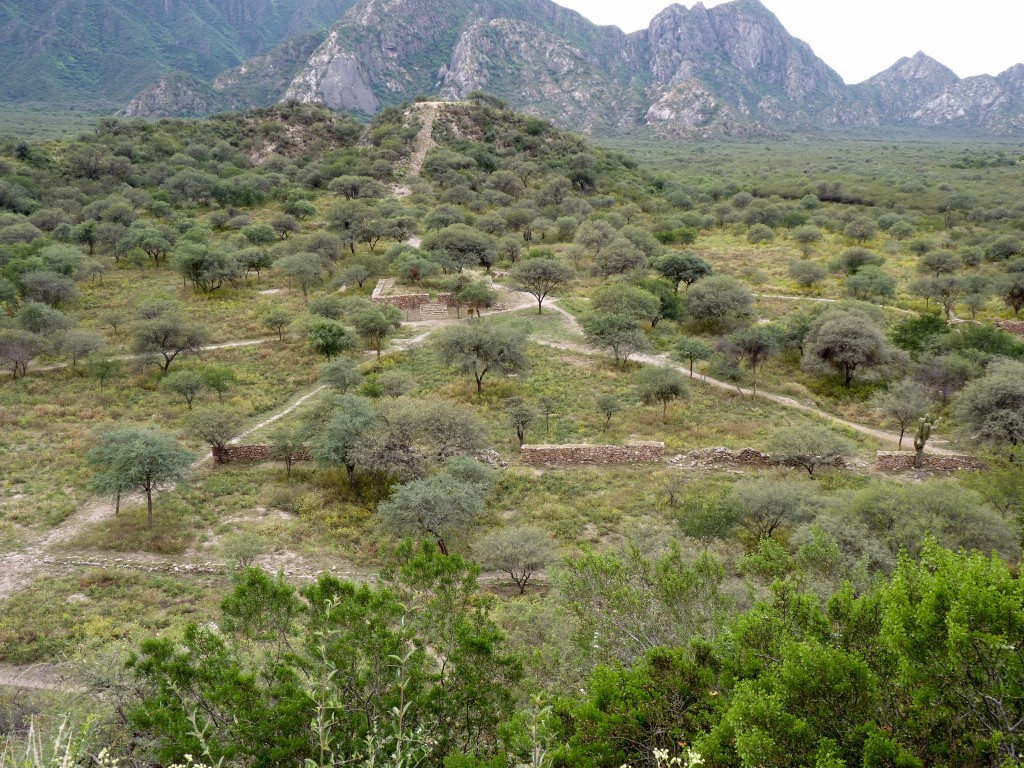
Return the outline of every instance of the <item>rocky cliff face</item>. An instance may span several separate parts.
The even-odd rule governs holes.
[[[864,115],[840,76],[819,59],[807,45],[789,35],[778,19],[756,0],[739,0],[709,9],[698,3],[689,10],[679,5],[671,6],[653,20],[648,30],[638,34],[649,53],[649,68],[652,78],[649,94],[653,103],[645,115],[647,122],[682,128],[702,127],[732,133],[744,126],[748,128],[831,124],[856,120],[872,124],[878,121],[874,114]]]
[[[874,102],[875,108],[892,120],[906,120],[928,100],[945,89],[955,85],[960,80],[954,72],[922,52],[918,52],[913,57],[901,59],[888,69],[871,78],[863,84],[862,90],[865,98]]]
[[[656,17],[648,29],[628,35],[613,27],[600,27],[548,0],[359,0],[325,33],[291,56],[263,56],[218,78],[212,85],[221,105],[247,105],[278,99],[317,103],[367,114],[423,94],[458,100],[475,90],[488,90],[519,110],[544,115],[567,127],[588,132],[648,130],[667,135],[720,134],[746,135],[795,129],[837,127],[874,129],[894,126],[1018,135],[1024,131],[1024,65],[997,76],[960,79],[949,69],[921,53],[902,60],[863,84],[849,86],[804,43],[792,37],[759,0],[735,0],[712,8],[672,5]],[[172,105],[177,97],[190,111],[201,106],[203,96],[193,84],[161,82],[157,89],[132,105],[135,112]],[[331,0],[289,0],[294,3],[323,3]],[[248,0],[218,0],[221,4],[244,3]]]

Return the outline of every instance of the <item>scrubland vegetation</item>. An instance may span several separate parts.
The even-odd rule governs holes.
[[[1018,765],[1024,744],[1024,596],[1017,575],[1024,510],[1024,339],[1006,330],[1024,306],[1024,213],[1017,145],[765,142],[603,148],[482,96],[442,108],[430,134],[416,106],[386,110],[369,125],[315,107],[287,106],[196,121],[104,121],[73,140],[0,144],[0,589],[0,670],[56,664],[68,682],[0,695],[1,765],[80,764],[160,765],[631,766],[963,766]],[[672,460],[663,464],[536,469],[518,461],[521,444],[620,443],[661,440]],[[924,469],[892,475],[875,471],[876,450],[967,453],[987,469],[941,477]],[[426,318],[369,300],[382,277],[411,294],[450,295],[451,316]],[[756,449],[785,460],[777,466],[722,467],[686,454],[715,447]],[[270,445],[270,462],[218,465],[206,457],[235,441]],[[411,165],[418,144],[433,135],[422,169]]]

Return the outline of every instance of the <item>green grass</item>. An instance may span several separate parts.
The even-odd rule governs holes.
[[[75,110],[58,110],[42,107],[18,106],[5,105],[0,111],[0,141],[11,140],[23,140],[46,141],[69,138],[94,129],[97,121],[106,113]]]
[[[19,537],[15,526],[32,528],[58,524],[89,498],[86,456],[94,431],[113,423],[157,424],[180,437],[198,455],[207,448],[188,432],[189,411],[184,401],[159,389],[160,373],[153,367],[137,374],[126,370],[125,377],[100,391],[94,381],[69,369],[33,374],[16,382],[5,382],[0,417],[5,425],[0,435],[0,447],[6,458],[0,473],[0,497],[7,499],[0,507],[0,541],[11,543]],[[272,342],[263,345],[203,353],[202,362],[231,366],[239,380],[225,396],[225,404],[256,422],[261,415],[279,408],[315,383],[318,360],[300,344]],[[192,406],[198,411],[216,402],[216,394],[206,392]],[[193,364],[185,359],[171,368]]]
[[[204,621],[216,615],[215,606],[227,581],[222,578],[183,578],[157,574],[98,569],[82,573],[45,577],[5,601],[0,620],[0,662],[22,664],[60,661],[74,654],[86,654],[110,643],[132,643],[190,621]]]

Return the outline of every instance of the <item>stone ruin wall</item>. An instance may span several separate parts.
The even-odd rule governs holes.
[[[941,473],[953,473],[959,471],[979,471],[985,469],[985,465],[973,457],[961,455],[939,455],[926,453],[923,459],[923,470]],[[891,472],[911,471],[915,469],[914,464],[915,454],[910,452],[901,452],[879,451],[876,456],[876,462],[875,467],[878,471]]]
[[[1006,319],[998,319],[993,322],[994,327],[1015,335],[1024,336],[1024,320]],[[963,325],[968,324],[981,325],[982,322],[960,318],[953,318],[950,322],[951,325]]]
[[[265,444],[252,444],[248,445],[229,445],[222,449],[214,448],[212,452],[215,461],[220,464],[244,462],[251,463],[261,463],[275,460],[272,456],[272,446]],[[300,447],[292,458],[297,462],[306,462],[314,460],[311,453],[306,447]]]
[[[645,463],[659,463],[664,460],[665,444],[661,442],[633,442],[621,446],[581,444],[551,445],[524,445],[521,449],[521,459],[523,464],[529,466],[556,465],[615,465]]]
[[[996,327],[1015,335],[1024,336],[1024,320],[996,320],[995,325]]]
[[[524,445],[521,449],[521,460],[524,466],[566,465],[571,466],[591,466],[662,463],[665,459],[665,444],[660,442],[632,442],[621,446],[584,444],[548,445]],[[770,454],[751,449],[732,450],[725,448],[698,449],[670,458],[667,463],[672,467],[705,469],[762,468],[781,466]],[[231,445],[213,451],[214,460],[219,464],[240,463],[262,463],[274,461],[270,444]],[[981,471],[986,467],[979,459],[963,455],[941,455],[925,453],[922,470],[945,474],[961,471]],[[882,472],[906,472],[915,470],[913,452],[880,451],[876,453],[875,470]],[[504,468],[508,465],[493,451],[483,451],[473,455],[479,460],[492,466]],[[297,462],[308,462],[314,460],[308,448],[301,447],[292,459]],[[835,465],[837,469],[850,469],[841,458]]]
[[[453,295],[449,293],[440,293],[433,299],[426,293],[387,295],[387,291],[394,287],[395,283],[394,279],[383,279],[378,282],[371,296],[371,302],[379,304],[387,304],[398,308],[404,311],[418,310],[421,306],[434,302],[447,307],[453,307],[457,303]]]

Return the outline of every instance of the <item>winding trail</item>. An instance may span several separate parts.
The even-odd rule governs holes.
[[[753,297],[763,299],[773,299],[803,302],[811,302],[832,304],[833,303],[839,303],[844,300],[839,299],[819,297],[792,295],[755,293]],[[881,305],[877,305],[879,308],[901,314],[918,315],[921,313],[913,310],[909,310],[893,306]]]
[[[708,385],[746,396],[758,397],[793,409],[805,412],[884,442],[899,443],[899,435],[875,428],[849,421],[814,406],[805,404],[793,398],[758,389],[756,393],[748,389],[704,375],[693,377],[693,381],[699,381]],[[591,356],[608,356],[604,353],[584,344],[543,340],[536,340],[536,343],[553,348]],[[689,370],[686,366],[672,361],[666,353],[658,355],[638,355],[633,357],[637,362],[671,368],[689,375]],[[552,300],[547,305],[563,316],[572,330],[582,336],[583,330],[576,318]],[[961,456],[958,452],[932,446],[928,451],[938,455],[953,456]]]
[[[199,353],[211,351],[250,347],[278,341],[278,337],[266,337],[258,339],[241,340],[219,343],[205,346],[199,349]],[[30,374],[62,370],[72,367],[72,362],[61,362],[38,367],[29,367]],[[114,356],[112,359],[123,361],[139,360],[146,355],[127,354]],[[4,370],[0,374],[10,376],[12,371]]]

